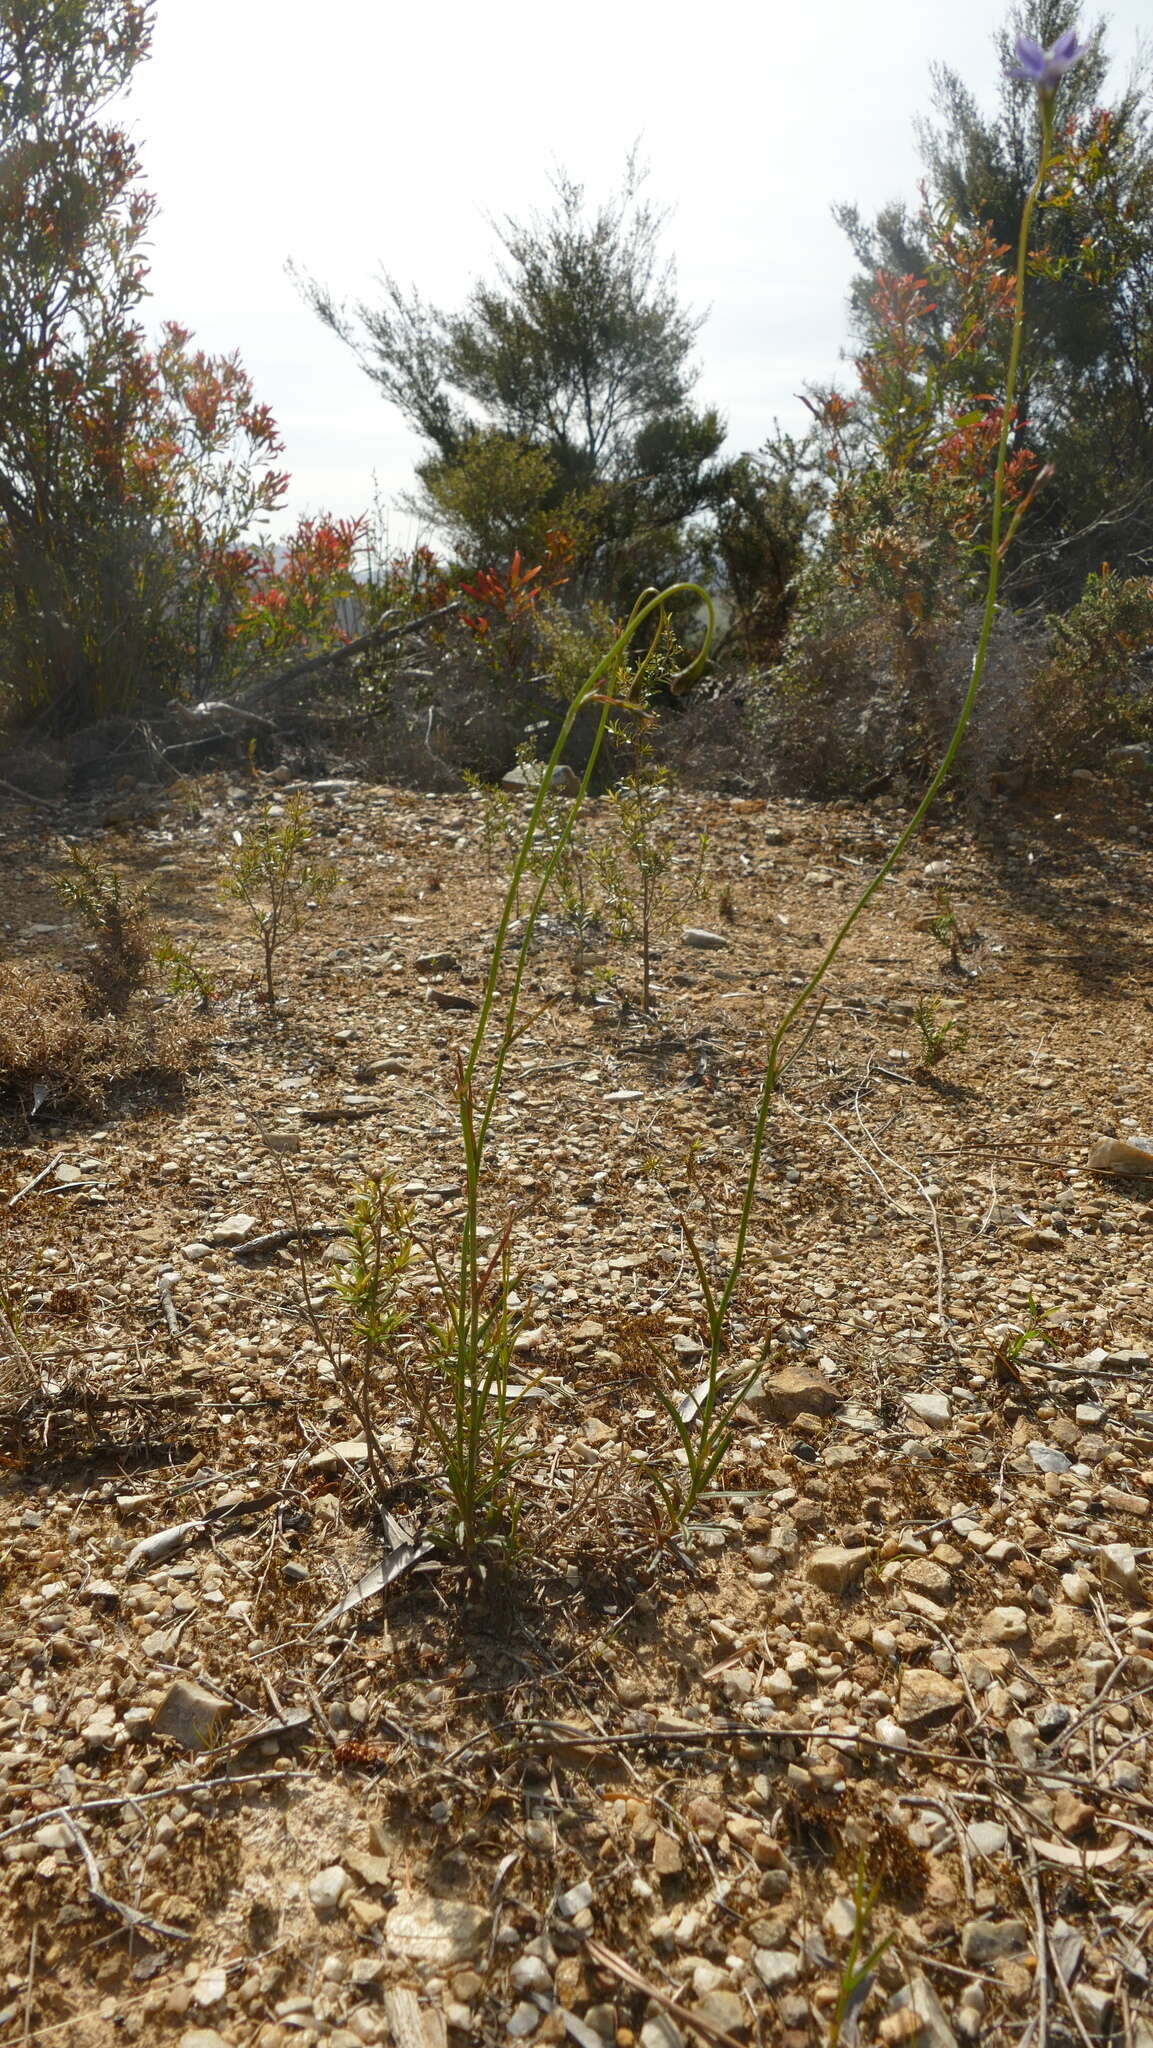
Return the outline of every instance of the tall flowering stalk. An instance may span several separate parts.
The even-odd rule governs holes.
[[[681,600],[703,607],[707,622],[704,646],[676,683],[685,686],[697,676],[708,655],[713,629],[713,606],[707,593],[697,585],[684,583],[642,594],[621,634],[572,699],[540,778],[503,902],[473,1035],[457,1062],[456,1093],[465,1187],[460,1247],[453,1267],[434,1257],[440,1317],[429,1333],[438,1382],[448,1399],[428,1402],[423,1417],[441,1459],[448,1510],[447,1538],[473,1572],[483,1571],[488,1553],[512,1546],[521,1501],[512,1480],[524,1454],[511,1373],[516,1325],[511,1310],[510,1225],[490,1253],[481,1234],[481,1198],[486,1156],[509,1055],[520,1030],[519,1011],[533,934],[590,784],[614,711],[643,714],[645,680],[660,634],[631,674],[625,665],[629,650],[641,629],[659,627],[668,606]],[[547,808],[552,779],[581,713],[595,708],[598,718],[583,777],[544,859],[533,858]],[[532,876],[528,913],[520,919],[510,968],[507,959],[521,891]]]
[[[1031,490],[1006,518],[1006,480],[1023,336],[1027,264],[1033,218],[1052,163],[1055,101],[1062,78],[1086,53],[1074,30],[1068,30],[1046,50],[1026,35],[1018,38],[1011,75],[1035,87],[1041,120],[1041,144],[1037,169],[1024,204],[1018,240],[1012,326],[994,478],[984,607],[967,690],[951,737],[923,797],[883,863],[859,895],[805,985],[784,1012],[770,1040],[754,1129],[751,1155],[734,1251],[723,1287],[715,1289],[698,1248],[688,1240],[703,1293],[710,1340],[707,1386],[694,1416],[685,1414],[683,1404],[664,1403],[681,1445],[687,1471],[673,1483],[657,1480],[669,1535],[691,1513],[714,1478],[727,1451],[733,1414],[748,1384],[726,1388],[721,1362],[727,1317],[743,1268],[773,1096],[787,1061],[784,1048],[853,929],[917,833],[949,773],[967,730],[981,687],[996,613],[1002,561],[1033,495]],[[1034,490],[1048,472],[1039,473]]]

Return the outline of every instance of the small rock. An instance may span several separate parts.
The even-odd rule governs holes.
[[[229,1216],[213,1227],[209,1234],[212,1244],[219,1246],[233,1246],[241,1244],[257,1228],[257,1218],[243,1212],[238,1212]]]
[[[640,2048],[684,2048],[685,2036],[669,2014],[658,2013],[644,2023],[640,2035]]]
[[[87,1721],[81,1732],[81,1738],[90,1750],[100,1751],[115,1747],[118,1733],[118,1722],[115,1708],[108,1703],[99,1707],[94,1715]]]
[[[904,1750],[909,1747],[909,1733],[903,1725],[890,1716],[882,1716],[875,1725],[875,1734],[878,1740],[893,1748]]]
[[[528,1993],[537,1992],[551,1996],[553,1985],[552,1973],[547,1964],[539,1955],[524,1954],[513,1964],[510,1973],[510,1981],[515,1991]]]
[[[418,956],[413,963],[414,971],[419,974],[427,974],[459,972],[461,967],[461,961],[451,952],[439,951]],[[382,1062],[379,1069],[383,1071],[387,1063]]]
[[[774,1422],[787,1427],[803,1415],[826,1417],[834,1413],[840,1404],[839,1397],[825,1377],[799,1366],[787,1366],[763,1380],[760,1391],[752,1396],[757,1406],[763,1409]]]
[[[575,1919],[578,1914],[591,1906],[595,1895],[591,1885],[586,1879],[559,1896],[557,1903],[557,1910],[565,1919]]]
[[[791,1950],[756,1948],[753,1953],[753,1964],[762,1983],[769,1992],[778,1992],[790,1989],[799,1979],[801,1967],[799,1957]]]
[[[323,1868],[310,1882],[308,1888],[309,1901],[319,1916],[335,1912],[350,1881],[349,1874],[339,1863]]]
[[[903,1403],[913,1415],[935,1428],[945,1427],[950,1421],[952,1413],[950,1400],[946,1395],[938,1393],[907,1393],[902,1396]]]
[[[726,949],[731,941],[724,935],[698,928],[684,928],[682,932],[683,943],[689,947],[704,950],[713,950]]]
[[[232,2042],[215,2029],[198,2027],[187,2030],[181,2035],[179,2048],[233,2048]]]
[[[852,1900],[846,1897],[837,1897],[826,1911],[822,1919],[822,1928],[831,1941],[838,1946],[842,1946],[851,1939],[857,1927],[858,1915]]]
[[[952,1580],[947,1570],[931,1558],[913,1560],[902,1568],[902,1583],[939,1608],[944,1608],[952,1601],[954,1589]]]
[[[1142,1582],[1136,1554],[1131,1546],[1121,1543],[1101,1545],[1096,1554],[1096,1564],[1100,1576],[1118,1589],[1134,1604],[1139,1604],[1143,1598]]]
[[[1093,2038],[1103,2038],[1112,2031],[1114,1999],[1112,1993],[1100,1987],[1086,1983],[1079,1983],[1074,1989],[1074,2000],[1086,2031]]]
[[[997,1919],[982,1917],[969,1922],[963,1929],[961,1951],[964,1962],[973,1969],[984,1969],[1001,1959],[1021,1953],[1028,1947],[1029,1929],[1024,1921],[1016,1918]]]
[[[976,1821],[966,1826],[965,1833],[970,1850],[988,1859],[1004,1852],[1008,1842],[1008,1830],[1002,1823],[987,1821]]]
[[[1006,1646],[1027,1645],[1030,1640],[1029,1620],[1025,1610],[1016,1606],[998,1606],[989,1611],[981,1624],[982,1639],[987,1643]]]
[[[433,1006],[444,1011],[463,1012],[474,1012],[478,1007],[477,1002],[471,997],[452,991],[434,987],[429,990],[429,1000]]]
[[[71,1828],[65,1822],[52,1822],[43,1825],[35,1830],[32,1836],[33,1843],[45,1850],[71,1852],[78,1851],[78,1844]]]
[[[719,1987],[709,1991],[691,2007],[695,2017],[729,2035],[738,2035],[749,2030],[749,2010],[744,2000],[732,1990]]]
[[[1022,1767],[1029,1770],[1035,1769],[1038,1761],[1036,1731],[1032,1722],[1023,1716],[1016,1716],[1007,1723],[1005,1733],[1011,1754]]]
[[[410,1960],[446,1965],[467,1961],[484,1945],[490,1926],[490,1915],[482,1908],[463,1902],[412,1895],[389,1911],[385,1925],[385,1934],[389,1947]]]
[[[520,2040],[529,2038],[537,2030],[543,2016],[540,2007],[527,1999],[517,2004],[505,2022],[506,2032],[510,2038]]]
[[[309,1457],[306,1469],[319,1472],[331,1472],[343,1470],[349,1465],[362,1464],[367,1461],[368,1447],[365,1438],[356,1438],[341,1441],[326,1447]]]
[[[1092,1596],[1092,1585],[1089,1579],[1078,1573],[1067,1573],[1062,1576],[1060,1584],[1067,1599],[1076,1607],[1085,1607],[1090,1604]]]
[[[813,1551],[805,1563],[805,1576],[808,1582],[821,1590],[837,1596],[845,1594],[863,1575],[871,1555],[867,1547],[849,1548],[841,1546],[826,1546]]]
[[[1061,1787],[1055,1795],[1053,1810],[1053,1824],[1062,1833],[1072,1838],[1093,1829],[1097,1818],[1095,1809],[1068,1787]]]
[[[182,1247],[182,1256],[192,1262],[199,1262],[211,1256],[212,1248],[209,1244],[199,1241],[194,1241]]]
[[[951,1719],[967,1699],[960,1683],[930,1668],[911,1668],[903,1673],[897,1710],[902,1722],[914,1739],[919,1739],[924,1732]]]
[[[152,1733],[169,1737],[184,1748],[193,1751],[211,1748],[220,1724],[234,1712],[233,1705],[193,1681],[180,1679],[173,1682],[152,1719]]]
[[[1058,1449],[1040,1442],[1030,1442],[1027,1448],[1034,1467],[1043,1473],[1062,1473],[1071,1470],[1072,1461],[1065,1453]]]
[[[216,1967],[203,1972],[195,1981],[192,1988],[192,1999],[194,2004],[202,2009],[208,2009],[226,1999],[228,1987],[227,1972],[222,1968]]]
[[[1048,1744],[1052,1743],[1068,1724],[1072,1718],[1072,1713],[1069,1707],[1059,1702],[1050,1702],[1045,1705],[1037,1717],[1037,1732],[1042,1741]]]
[[[916,2036],[917,2048],[956,2048],[956,2039],[945,2012],[930,1982],[922,1972],[912,1971],[907,1986],[902,1987],[889,2002],[888,2014],[894,2017],[906,2012],[920,2023]]]
[[[1112,1137],[1103,1137],[1095,1141],[1090,1150],[1087,1163],[1090,1172],[1131,1177],[1153,1177],[1153,1149],[1143,1146],[1137,1146]]]

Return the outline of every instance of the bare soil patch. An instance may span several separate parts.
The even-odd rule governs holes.
[[[13,1092],[0,1107],[0,1272],[23,1352],[8,1345],[1,1425],[4,1605],[0,1626],[1,2041],[228,2045],[576,2041],[580,2048],[828,2041],[863,1898],[873,1896],[865,1950],[889,1939],[847,2021],[858,2042],[1153,2042],[1149,1972],[1153,1838],[1152,1180],[1095,1178],[1085,1168],[1093,1137],[1150,1134],[1150,806],[1103,781],[928,830],[847,944],[775,1107],[733,1357],[762,1365],[707,1517],[661,1554],[644,1541],[646,1470],[673,1451],[654,1388],[693,1387],[702,1305],[681,1221],[722,1260],[733,1231],[766,1031],[901,821],[894,808],[676,796],[686,856],[707,830],[714,897],[692,914],[718,945],[662,934],[653,1014],[638,1010],[639,966],[627,949],[578,960],[558,919],[540,935],[490,1168],[488,1228],[513,1227],[531,1456],[520,1556],[481,1591],[435,1560],[327,1630],[316,1624],[377,1558],[351,1416],[306,1316],[296,1247],[246,1257],[242,1240],[291,1228],[286,1174],[307,1222],[337,1228],[365,1171],[387,1169],[408,1193],[426,1244],[451,1243],[461,1204],[452,1087],[500,904],[476,800],[332,781],[310,792],[341,887],[284,955],[284,1018],[260,1004],[258,947],[220,884],[229,832],[276,782],[221,775],[170,797],[134,792],[3,821],[5,952],[31,970],[77,962],[83,937],[52,891],[62,831],[150,885],[158,924],[196,951],[219,985],[216,1030],[182,1099],[132,1091],[85,1118]],[[401,1382],[383,1434],[402,1489],[425,1450]],[[923,1069],[918,998],[970,1033],[965,1050]],[[160,1731],[188,1685],[202,1734],[192,1747]],[[333,1239],[304,1248],[315,1296],[331,1294]],[[945,890],[957,945],[939,936]]]

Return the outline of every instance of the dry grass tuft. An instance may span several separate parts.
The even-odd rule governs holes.
[[[92,1014],[90,987],[65,970],[11,963],[0,966],[0,1095],[15,1095],[27,1113],[43,1105],[97,1111],[115,1089],[147,1083],[168,1090],[181,1088],[190,1064],[203,1049],[207,1038],[205,1026],[174,1006],[155,1009],[151,998],[136,994],[125,999],[118,1013]]]

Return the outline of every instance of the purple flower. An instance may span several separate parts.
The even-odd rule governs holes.
[[[1033,39],[1024,35],[1019,36],[1016,43],[1017,64],[1010,67],[1010,76],[1032,84],[1044,95],[1053,94],[1065,73],[1085,55],[1087,46],[1079,42],[1075,29],[1068,29],[1045,50]]]

